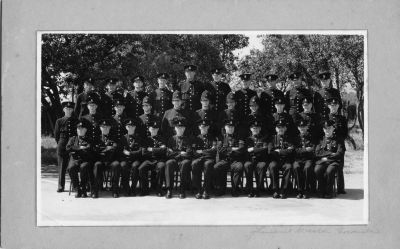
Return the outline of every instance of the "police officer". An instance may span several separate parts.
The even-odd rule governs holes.
[[[275,69],[272,69],[267,72],[266,77],[267,85],[270,85],[264,89],[265,90],[260,93],[260,102],[261,112],[265,114],[266,115],[274,115],[272,114],[276,112],[275,104],[274,106],[274,100],[278,98],[283,98],[284,100],[284,93],[276,87],[278,76]]]
[[[199,81],[195,79],[196,72],[197,68],[197,66],[190,64],[184,67],[186,80],[180,82],[179,85],[179,89],[182,93],[182,99],[184,102],[184,109],[188,110],[193,112],[201,108],[200,103],[200,98],[201,94],[204,90],[204,85]]]
[[[143,112],[144,112],[139,118],[141,122],[141,128],[142,136],[146,137],[150,136],[149,125],[150,121],[158,120],[157,121],[159,124],[161,120],[160,120],[159,116],[152,111],[152,103],[153,103],[150,98],[150,97],[147,96],[143,98],[142,106],[143,104]]]
[[[193,150],[193,138],[185,134],[186,123],[186,119],[178,117],[173,120],[176,135],[175,135],[169,139],[167,145],[169,153],[169,159],[166,163],[166,167],[165,171],[166,175],[166,183],[168,191],[166,197],[167,198],[172,198],[172,189],[174,185],[174,172],[178,170],[180,173],[180,189],[179,198],[183,199],[186,198],[186,191],[189,187],[190,183],[190,177],[191,165]]]
[[[90,180],[90,172],[93,166],[93,141],[90,137],[86,135],[90,124],[86,119],[80,119],[77,125],[77,135],[70,138],[66,147],[66,151],[71,155],[67,171],[68,171],[73,185],[76,189],[76,198],[87,197],[86,188],[87,185]],[[78,173],[80,173],[80,178],[79,180]]]
[[[295,136],[299,133],[298,132],[294,124],[293,117],[286,112],[285,113],[285,108],[286,104],[285,99],[280,96],[274,99],[274,100],[276,112],[273,114],[274,122],[275,123],[282,119],[284,119],[287,123],[287,132],[289,135],[290,136]],[[274,133],[276,133],[276,130],[274,130]]]
[[[166,140],[168,139],[175,134],[175,130],[173,120],[179,117],[179,118],[183,118],[187,120],[186,128],[185,130],[187,134],[190,134],[193,129],[193,124],[195,121],[194,113],[187,110],[183,109],[183,103],[182,96],[181,92],[177,90],[178,91],[174,91],[172,99],[173,108],[170,109],[166,111],[163,118],[162,117],[161,130],[162,134]]]
[[[157,76],[158,87],[154,92],[150,94],[150,96],[154,103],[153,104],[154,113],[160,117],[163,117],[165,112],[170,109],[172,108],[172,93],[168,88],[168,81],[169,77],[170,77],[168,73],[159,73]]]
[[[66,171],[68,164],[69,155],[66,151],[66,146],[70,138],[76,135],[76,124],[78,120],[73,115],[74,105],[76,105],[72,102],[67,101],[62,103],[63,110],[65,115],[61,118],[57,119],[55,124],[54,135],[57,145],[58,175],[59,173],[58,181],[58,185],[57,192],[63,192],[65,185],[65,177]]]
[[[120,98],[118,98],[114,100],[114,107],[115,113],[112,119],[112,132],[115,139],[118,143],[119,143],[122,138],[126,133],[127,131],[125,127],[124,121],[128,118],[126,114],[125,113],[125,103],[124,99]]]
[[[97,139],[94,144],[95,144],[94,148],[96,153],[95,156],[95,161],[93,169],[93,181],[91,185],[92,198],[98,198],[98,191],[102,184],[103,173],[105,169],[109,169],[111,173],[111,181],[113,197],[116,198],[119,196],[119,180],[121,171],[119,162],[117,159],[117,151],[118,147],[117,143],[113,138],[110,132],[112,123],[110,119],[104,119],[100,121],[100,125],[101,135]]]
[[[292,173],[292,166],[294,158],[294,151],[295,149],[294,144],[295,142],[293,136],[290,136],[288,132],[287,133],[288,121],[284,118],[282,118],[277,121],[275,125],[276,129],[276,135],[274,135],[272,141],[272,145],[269,150],[269,154],[271,155],[269,166],[271,177],[273,192],[273,198],[279,198],[286,199],[290,182],[290,177]],[[283,177],[281,187],[281,193],[279,196],[279,170],[282,169],[283,173]]]
[[[231,92],[231,88],[230,88],[229,84],[226,83],[222,81],[222,78],[223,68],[217,68],[219,67],[215,68],[211,71],[212,75],[212,81],[205,84],[205,89],[209,91],[214,97],[213,109],[218,115],[226,109],[226,97],[229,92]]]
[[[239,188],[241,180],[243,173],[243,164],[246,158],[246,152],[245,141],[241,138],[235,133],[235,129],[236,125],[235,120],[225,120],[225,133],[222,138],[222,142],[221,147],[219,150],[218,161],[214,166],[214,170],[218,179],[217,181],[217,185],[219,188],[217,195],[224,194],[226,186],[226,178],[227,170],[229,169],[231,173],[232,194],[233,198],[239,196]]]
[[[127,134],[122,137],[120,145],[122,152],[120,157],[121,159],[121,184],[124,191],[125,195],[129,195],[136,196],[136,189],[139,178],[139,171],[138,169],[143,160],[142,152],[145,148],[144,147],[144,139],[139,134],[136,130],[139,125],[138,120],[133,118],[129,118],[124,121]],[[129,186],[129,180],[131,176],[132,182],[131,186]]]
[[[343,116],[339,114],[340,102],[340,100],[336,98],[333,98],[328,100],[328,104],[329,112],[328,119],[333,121],[334,123],[334,134],[341,138],[340,139],[344,141],[347,138],[348,134],[347,119]],[[343,170],[344,164],[344,156],[346,149],[344,142],[343,144],[343,155],[341,160],[339,161],[340,163],[339,167],[337,169],[338,174],[337,189],[338,194],[346,194],[345,190],[345,186]]]
[[[238,136],[242,137],[246,137],[247,133],[246,126],[246,120],[243,114],[237,107],[237,100],[236,96],[233,92],[229,92],[226,98],[226,101],[227,109],[224,110],[224,112],[220,113],[218,120],[218,125],[222,135],[223,134],[224,134],[226,129],[225,128],[225,123],[223,123],[227,120],[232,120],[235,122],[235,126],[236,126],[235,130]]]
[[[94,97],[92,98],[88,98],[87,101],[87,107],[89,111],[89,113],[81,117],[84,119],[89,122],[90,126],[88,131],[88,135],[92,141],[96,141],[96,140],[100,135],[101,131],[100,133],[99,121],[103,118],[101,114],[99,114],[97,110],[99,101],[98,98]]]
[[[100,108],[104,117],[108,118],[114,116],[115,114],[114,103],[116,99],[122,99],[124,98],[123,93],[117,89],[117,79],[113,78],[111,78],[107,80],[107,92],[103,94],[101,94],[102,105]]]
[[[320,197],[328,198],[332,198],[333,188],[335,173],[340,166],[340,162],[344,155],[344,141],[341,137],[334,133],[334,121],[330,120],[326,120],[323,125],[324,129],[325,136],[316,147],[316,157],[317,159],[315,167],[315,174],[318,181],[318,191]]]
[[[250,109],[249,104],[250,100],[252,97],[257,95],[256,91],[252,90],[249,88],[251,83],[251,74],[249,73],[244,73],[240,75],[239,76],[243,85],[243,88],[235,93],[237,101],[237,106],[239,111],[243,112],[245,118],[247,118],[250,113]]]
[[[215,163],[217,148],[217,141],[215,137],[211,134],[209,132],[211,122],[207,119],[203,119],[198,122],[200,133],[195,139],[194,142],[195,146],[194,151],[194,156],[197,158],[193,160],[191,165],[192,169],[192,181],[195,188],[197,192],[195,196],[196,199],[200,199],[202,198],[207,199],[211,198],[209,194],[211,189],[212,183],[212,171]],[[204,183],[202,188],[201,184],[202,172],[204,172]]]
[[[148,195],[149,193],[148,175],[149,171],[156,170],[157,186],[157,196],[161,197],[163,194],[161,189],[164,179],[166,172],[166,165],[165,163],[167,155],[167,149],[165,141],[163,137],[158,134],[160,123],[156,120],[151,120],[149,126],[150,136],[145,139],[144,146],[143,157],[144,161],[142,163],[139,167],[139,173],[141,189],[141,196]]]
[[[297,199],[303,198],[305,199],[309,198],[309,193],[312,188],[315,188],[314,163],[315,155],[315,148],[319,141],[318,137],[317,137],[312,133],[310,123],[310,119],[305,118],[301,118],[297,120],[297,125],[299,132],[299,136],[297,137],[296,146],[295,152],[296,152],[295,160],[293,164],[293,172],[295,180],[297,184]]]
[[[323,65],[322,65],[318,72],[318,78],[320,79],[321,87],[321,88],[316,96],[314,100],[315,104],[315,111],[321,115],[322,119],[327,119],[329,114],[328,101],[329,100],[333,98],[337,99],[339,103],[339,108],[338,113],[340,114],[341,113],[342,105],[342,101],[340,93],[341,92],[337,89],[333,88],[331,78],[331,73],[328,66],[325,64]]]
[[[253,122],[257,120],[258,122],[262,124],[261,130],[261,134],[272,134],[274,131],[274,119],[272,115],[268,115],[264,113],[261,112],[261,99],[257,96],[253,96],[250,100],[249,104],[251,113],[250,113],[248,118],[247,121],[248,136],[250,136],[251,135],[250,126]]]
[[[210,121],[210,125],[209,132],[210,133],[214,136],[218,136],[219,132],[217,124],[218,120],[218,115],[216,111],[211,107],[212,103],[212,97],[211,93],[207,90],[206,90],[202,93],[201,98],[201,109],[197,110],[195,114],[195,120],[197,121],[206,119]],[[199,133],[199,130],[195,130],[194,133],[197,134]]]
[[[261,128],[263,125],[259,119],[253,119],[250,124],[251,135],[247,138],[246,143],[248,154],[248,158],[244,165],[244,169],[246,174],[246,188],[248,193],[248,197],[259,197],[263,187],[264,183],[264,178],[267,168],[267,162],[268,146],[272,137],[271,134],[269,136],[261,134]],[[256,189],[254,192],[253,185],[253,171],[256,179]]]
[[[133,80],[134,90],[129,92],[128,93],[126,97],[126,102],[127,108],[126,112],[128,117],[134,118],[138,118],[142,113],[143,115],[142,102],[144,97],[148,95],[145,91],[144,81],[145,81],[144,77],[140,75],[137,75]]]
[[[84,81],[84,92],[80,93],[77,97],[77,101],[76,103],[74,112],[79,118],[85,115],[89,112],[87,108],[87,101],[89,98],[92,99],[96,99],[97,104],[101,103],[100,102],[100,97],[99,93],[95,90],[92,79],[87,79],[89,80]]]

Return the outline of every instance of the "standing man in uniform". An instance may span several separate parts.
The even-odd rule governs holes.
[[[260,102],[261,112],[269,116],[269,115],[273,115],[276,111],[274,99],[280,98],[284,99],[284,93],[276,87],[278,76],[275,71],[276,70],[272,69],[267,73],[266,78],[267,84],[269,85],[264,91],[260,93]]]
[[[192,181],[195,188],[197,192],[195,196],[196,199],[200,199],[202,198],[207,199],[211,198],[209,194],[211,189],[212,183],[212,171],[215,163],[217,148],[217,142],[214,136],[209,133],[210,124],[211,122],[207,119],[203,119],[198,122],[199,126],[200,134],[195,138],[194,143],[195,145],[194,152],[196,159],[193,160],[191,165],[192,167]],[[201,184],[202,172],[204,172],[204,183],[202,188]]]
[[[59,173],[58,181],[58,185],[57,192],[63,192],[65,185],[65,177],[66,171],[68,164],[69,156],[66,150],[66,146],[70,138],[76,135],[76,124],[78,121],[74,115],[73,117],[74,103],[69,101],[62,103],[63,110],[65,115],[61,118],[57,119],[55,124],[54,135],[57,145],[58,175]]]
[[[199,81],[195,79],[196,72],[197,68],[197,66],[190,64],[184,67],[186,80],[180,82],[179,84],[179,88],[182,93],[182,99],[184,102],[184,109],[193,112],[201,108],[200,101],[200,97],[203,91],[204,91],[204,87],[202,83]]]
[[[66,151],[71,155],[67,171],[68,171],[73,185],[76,189],[76,198],[87,197],[86,186],[90,180],[90,172],[92,168],[93,164],[93,140],[88,136],[86,134],[90,125],[86,119],[80,119],[77,124],[77,135],[70,138],[66,147]],[[78,174],[78,173],[80,173],[80,180]]]
[[[163,117],[165,112],[170,109],[172,108],[172,93],[168,88],[168,81],[169,77],[170,77],[168,73],[159,73],[157,76],[158,87],[154,92],[150,94],[150,96],[154,103],[153,105],[154,113],[160,117]]]
[[[221,68],[215,68],[211,71],[213,80],[210,82],[205,84],[205,89],[209,91],[214,97],[213,109],[217,114],[218,115],[223,112],[226,108],[226,97],[229,92],[231,92],[231,88],[230,88],[229,84],[226,83],[222,81],[222,77],[223,69]]]
[[[249,73],[244,73],[238,76],[240,77],[243,87],[243,88],[235,93],[237,101],[237,106],[238,110],[243,113],[245,120],[249,115],[251,113],[249,103],[251,98],[257,95],[256,91],[252,90],[249,88],[251,83],[251,74]]]
[[[134,84],[134,90],[128,93],[126,97],[126,110],[127,116],[133,118],[137,118],[142,114],[143,114],[142,104],[143,98],[148,95],[145,91],[144,81],[145,81],[144,77],[140,75],[139,75],[134,78],[133,86]]]
[[[88,98],[87,101],[87,107],[89,111],[89,113],[81,117],[84,119],[90,124],[88,131],[88,136],[90,136],[91,141],[96,141],[96,140],[100,135],[101,131],[100,130],[99,124],[100,120],[104,117],[97,112],[98,104],[98,99],[96,98]]]
[[[117,99],[123,99],[123,95],[117,88],[117,80],[113,78],[107,80],[107,86],[106,84],[107,92],[101,95],[102,105],[101,112],[102,110],[103,117],[109,118],[115,115],[114,102]]]
[[[84,82],[84,92],[80,93],[77,97],[77,101],[76,103],[74,112],[79,118],[85,115],[89,112],[87,108],[87,101],[89,98],[92,99],[97,99],[97,102],[100,102],[100,97],[98,93],[95,90],[93,83],[91,79],[89,79]]]
[[[112,132],[117,142],[119,143],[122,138],[126,133],[127,132],[125,126],[124,121],[128,118],[126,114],[125,113],[125,103],[124,99],[120,98],[121,99],[115,99],[113,103],[114,107],[115,113],[113,117],[112,128]]]

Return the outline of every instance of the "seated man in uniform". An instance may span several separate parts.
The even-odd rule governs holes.
[[[324,198],[332,198],[335,174],[340,166],[340,164],[344,154],[344,142],[343,138],[335,134],[334,121],[330,120],[324,121],[324,131],[325,135],[316,148],[316,159],[315,174],[318,181],[318,187],[319,197]]]
[[[195,196],[196,199],[200,199],[202,198],[207,199],[211,198],[209,194],[211,189],[212,181],[212,171],[215,163],[216,155],[216,140],[214,136],[209,133],[210,121],[206,119],[199,120],[199,126],[200,134],[196,138],[194,142],[195,146],[195,157],[197,158],[192,161],[192,181],[197,193]],[[201,180],[203,170],[204,172],[204,181],[203,188],[201,186]],[[203,189],[203,194],[201,193]]]
[[[294,156],[294,144],[293,137],[289,136],[287,129],[288,123],[286,119],[282,118],[276,122],[276,135],[273,136],[272,143],[269,148],[269,152],[271,160],[269,164],[269,168],[271,177],[273,192],[273,198],[279,198],[285,199],[287,196],[288,189],[290,182],[290,178],[292,171],[292,167]],[[279,196],[279,171],[281,168],[283,171],[283,175],[281,187],[281,193]]]
[[[136,130],[138,123],[137,119],[132,118],[128,118],[125,122],[125,126],[127,133],[121,140],[121,144],[120,144],[122,152],[121,159],[121,167],[122,171],[121,184],[126,195],[136,196],[136,188],[139,178],[139,173],[138,169],[143,160],[142,154],[143,146],[143,139]],[[129,181],[131,175],[132,183],[129,188]]]
[[[267,164],[268,144],[271,140],[271,136],[263,135],[261,134],[261,130],[262,124],[259,120],[255,119],[250,124],[251,135],[247,138],[246,143],[248,154],[248,158],[244,165],[244,169],[246,174],[246,188],[248,193],[248,197],[259,197],[263,187],[264,183],[264,178],[267,168]],[[256,191],[254,191],[253,186],[253,172],[255,173],[256,183]],[[256,169],[254,172],[254,167]]]
[[[172,198],[172,189],[174,185],[174,172],[179,170],[180,174],[180,191],[179,198],[186,198],[186,191],[189,187],[190,181],[191,161],[192,155],[192,138],[185,134],[186,123],[186,119],[182,118],[176,118],[174,121],[176,135],[170,138],[167,145],[169,153],[168,155],[169,159],[166,163],[166,178],[167,186],[168,190],[166,198]]]
[[[119,191],[120,165],[117,159],[117,143],[111,135],[110,133],[111,125],[111,120],[107,119],[100,120],[100,125],[101,135],[96,139],[95,144],[95,161],[93,169],[93,183],[91,189],[93,199],[94,198],[98,198],[98,193],[102,183],[102,179],[104,170],[109,169],[111,172],[111,182],[113,197],[116,198],[119,196]]]
[[[144,160],[138,168],[139,172],[140,181],[141,189],[141,196],[149,195],[149,184],[148,177],[149,171],[155,170],[156,174],[157,186],[156,185],[157,192],[157,196],[161,197],[163,194],[161,190],[164,178],[166,167],[165,163],[167,150],[166,144],[162,136],[158,134],[160,124],[158,120],[153,120],[149,122],[149,126],[150,136],[147,137],[144,143]]]
[[[76,189],[76,198],[87,197],[86,189],[89,179],[90,175],[89,173],[92,167],[93,161],[93,142],[90,137],[86,135],[88,128],[90,125],[87,120],[81,118],[77,124],[77,135],[70,138],[66,147],[66,151],[71,155],[67,171],[68,171],[73,185]],[[80,173],[80,179],[79,181],[78,173]]]

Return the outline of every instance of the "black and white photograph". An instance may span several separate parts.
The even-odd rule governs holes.
[[[37,148],[36,179],[37,226],[110,226],[247,225],[367,225],[369,220],[368,171],[368,101],[367,30],[197,31],[37,31]]]

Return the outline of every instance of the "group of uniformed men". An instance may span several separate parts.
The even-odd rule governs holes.
[[[267,172],[271,180],[267,188],[274,198],[286,198],[294,183],[297,198],[307,198],[315,191],[319,197],[332,198],[336,173],[338,180],[338,193],[344,194],[343,164],[345,149],[344,141],[347,135],[347,121],[340,113],[342,103],[339,91],[332,87],[330,69],[322,68],[318,74],[322,87],[320,91],[312,91],[304,86],[302,72],[294,69],[288,77],[294,87],[285,93],[275,87],[279,76],[272,70],[265,75],[269,86],[258,93],[250,88],[251,74],[246,73],[239,75],[244,88],[233,93],[229,85],[221,80],[223,71],[219,67],[212,71],[213,82],[201,83],[195,77],[197,66],[188,64],[185,68],[186,80],[179,83],[179,88],[172,92],[167,88],[169,75],[163,72],[157,75],[158,89],[150,93],[144,91],[145,80],[141,75],[133,79],[134,90],[125,94],[113,78],[108,81],[106,94],[94,90],[93,82],[84,81],[84,92],[77,96],[77,102],[63,102],[65,116],[57,120],[55,127],[59,172],[58,192],[64,192],[66,170],[68,171],[77,197],[87,197],[87,191],[93,199],[98,197],[103,184],[105,171],[111,172],[112,197],[119,197],[121,190],[125,196],[146,195],[150,193],[150,182],[157,195],[172,198],[176,178],[174,173],[179,172],[179,198],[186,198],[186,190],[195,190],[195,199],[209,199],[212,190],[217,197],[225,194],[227,183],[227,173],[231,175],[231,196],[239,196],[243,191],[250,197],[259,197],[264,190]]]

